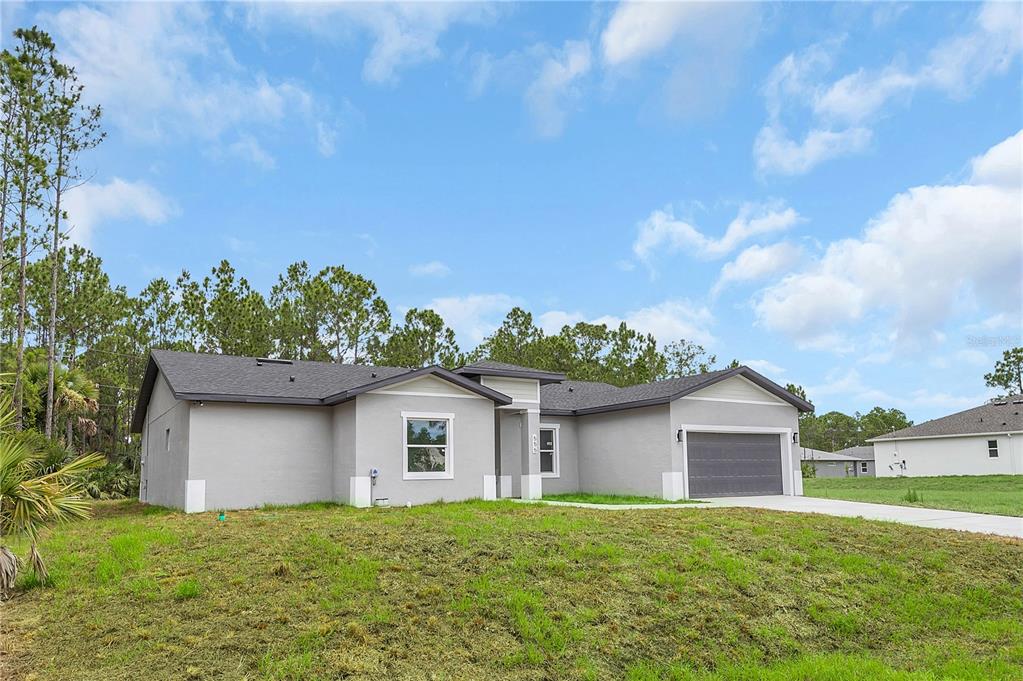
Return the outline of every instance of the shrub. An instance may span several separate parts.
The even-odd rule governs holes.
[[[816,478],[816,469],[811,462],[801,462],[801,471],[803,479]]]
[[[906,493],[902,498],[902,500],[911,503],[918,503],[923,501],[922,496],[915,489],[909,488]]]

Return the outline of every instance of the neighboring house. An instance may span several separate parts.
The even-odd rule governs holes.
[[[800,448],[802,461],[811,465],[816,472],[817,477],[874,477],[873,446],[851,447],[834,453],[810,448]]]
[[[911,476],[1023,474],[1023,396],[1017,395],[923,423],[872,439],[878,477]]]
[[[440,500],[508,497],[539,498],[544,494],[577,491],[649,495],[671,499],[711,496],[803,493],[796,440],[799,414],[813,407],[747,366],[622,388],[606,384],[565,380],[565,375],[483,360],[451,372],[440,367],[416,369],[265,359],[154,350],[150,356],[132,423],[133,432],[142,433],[141,501],[194,511],[333,500],[358,506],[419,504]]]

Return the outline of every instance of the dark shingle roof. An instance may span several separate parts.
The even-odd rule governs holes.
[[[417,369],[307,361],[260,360],[256,358],[225,355],[152,350],[132,422],[133,432],[140,432],[157,373],[162,373],[178,399],[307,405],[329,405],[348,399],[361,392],[427,374],[432,374],[502,404],[510,404],[511,398],[440,367]]]
[[[874,460],[875,457],[873,445],[866,445],[864,446],[855,446],[842,449],[835,453],[863,460]]]
[[[812,406],[747,367],[739,367],[624,387],[617,387],[609,384],[578,381],[566,381],[560,384],[542,386],[540,392],[541,410],[553,413],[597,413],[603,411],[665,403],[735,375],[740,375],[805,411],[812,411]]]
[[[455,373],[471,376],[481,376],[485,375],[529,378],[538,380],[543,384],[556,381],[563,381],[566,377],[564,373],[549,371],[486,359],[473,362],[455,370]]]
[[[874,438],[870,441],[879,441],[921,437],[936,437],[952,435],[1011,432],[1023,432],[1023,396],[1016,395],[970,409],[926,422]]]

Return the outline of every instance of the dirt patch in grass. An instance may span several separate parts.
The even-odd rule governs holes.
[[[691,504],[702,503],[698,501],[685,499],[674,501],[669,501],[661,498],[635,495],[624,495],[578,492],[576,493],[548,494],[542,498],[546,500],[610,505],[655,504]]]
[[[808,496],[866,502],[1017,516],[1023,516],[1023,475],[991,475],[987,476],[949,476],[898,478],[816,478],[804,480],[804,494]]]
[[[303,508],[231,512],[223,523],[213,514],[152,513],[131,505],[103,509],[98,519],[59,529],[41,547],[52,563],[53,585],[30,589],[24,579],[13,600],[0,606],[0,677],[16,679],[567,679],[843,679],[1020,678],[1023,668],[1023,544],[980,536],[858,520],[744,509],[656,510],[618,512],[497,502],[475,502],[399,509]]]

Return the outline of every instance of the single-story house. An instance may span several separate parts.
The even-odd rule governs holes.
[[[876,473],[878,477],[907,476],[911,477],[955,475],[1023,474],[1023,396],[1017,395],[1008,398],[995,400],[980,406],[883,435],[872,439],[875,452]]]
[[[196,511],[333,500],[358,506],[419,504],[440,500],[507,497],[538,498],[545,494],[578,491],[648,495],[673,500],[690,497],[803,493],[797,442],[798,415],[813,406],[746,366],[628,387],[566,379],[563,374],[483,360],[452,371],[436,366],[414,369],[244,357],[153,350],[150,354],[131,429],[142,436],[141,501]]]
[[[847,448],[836,452],[830,452],[809,448],[801,448],[801,460],[814,468],[817,477],[874,477],[873,446],[860,446]]]

